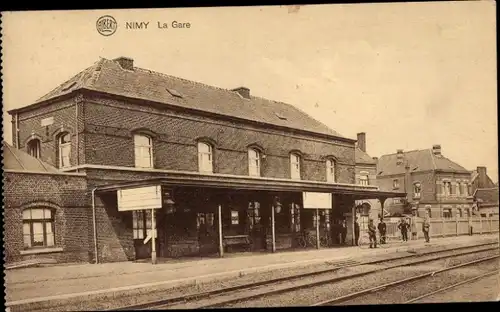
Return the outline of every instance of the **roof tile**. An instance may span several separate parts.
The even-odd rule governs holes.
[[[37,101],[40,102],[83,88],[133,98],[156,102],[185,108],[194,109],[237,118],[311,132],[343,138],[345,137],[316,120],[304,112],[289,104],[253,96],[248,99],[242,98],[237,92],[192,81],[136,67],[132,70],[124,70],[115,60],[101,59],[92,66],[84,70]],[[75,86],[68,90],[63,89],[74,82],[76,82]],[[182,95],[180,98],[175,93]]]

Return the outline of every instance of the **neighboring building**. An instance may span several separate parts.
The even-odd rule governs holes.
[[[469,215],[472,202],[471,183],[471,173],[458,164],[447,158],[442,154],[440,145],[434,145],[431,149],[408,151],[399,150],[394,154],[384,155],[379,158],[378,164],[377,185],[383,190],[403,191],[407,193],[407,198],[395,198],[386,205],[391,214],[411,215],[413,210],[422,218],[427,211],[431,218],[451,218],[458,214],[459,218]]]
[[[357,134],[357,143],[355,152],[356,162],[355,167],[356,183],[360,185],[377,185],[377,157],[372,157],[367,153],[366,144],[366,133],[362,132]],[[369,217],[376,221],[377,221],[382,212],[380,199],[369,199],[367,200],[357,200],[356,203],[358,217],[360,217],[360,224],[362,229],[368,228],[367,227]],[[386,202],[391,200],[389,198]]]
[[[85,175],[80,173],[64,173],[36,158],[3,142],[2,146],[4,171],[3,183],[4,209],[4,259],[6,263],[42,258],[59,262],[87,262],[89,257],[89,236],[90,204],[87,193],[87,185]]]
[[[477,169],[472,172],[472,177],[471,182],[472,188],[472,192],[474,203],[474,212],[479,214],[484,217],[495,215],[499,216],[499,189],[497,184],[493,183],[492,179],[487,175],[487,168],[483,166],[478,166]]]
[[[356,160],[355,140],[340,135],[291,105],[254,96],[244,87],[228,90],[135,67],[133,59],[122,57],[112,60],[102,59],[27,107],[11,110],[14,145],[64,172],[79,172],[86,175],[88,198],[82,202],[92,202],[93,216],[88,215],[88,222],[92,226],[84,246],[88,246],[89,255],[81,258],[96,261],[120,261],[152,257],[152,226],[156,224],[156,249],[160,257],[213,254],[219,251],[221,240],[228,248],[237,243],[256,250],[295,247],[302,231],[316,231],[316,211],[319,211],[321,229],[354,209],[354,200],[405,196],[400,192],[382,192],[375,186],[357,184],[355,180]],[[322,194],[304,208],[304,192],[316,192]],[[156,202],[155,223],[150,208],[142,209],[149,202]],[[138,187],[152,197],[146,200],[132,189]],[[218,236],[220,226],[224,237]],[[271,240],[275,229],[275,244]]]

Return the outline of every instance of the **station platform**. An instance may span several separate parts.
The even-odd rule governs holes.
[[[500,236],[496,233],[483,235],[435,238],[429,243],[419,240],[404,242],[392,242],[382,248],[372,249],[348,246],[340,248],[316,249],[301,251],[291,251],[271,253],[228,253],[222,258],[159,259],[158,264],[153,265],[149,262],[127,262],[94,264],[54,265],[43,267],[22,268],[5,271],[6,302],[7,306],[45,301],[94,296],[123,292],[128,290],[151,287],[177,287],[191,283],[214,280],[221,278],[236,278],[245,274],[265,272],[291,267],[330,262],[344,262],[348,260],[366,260],[370,257],[393,257],[394,254],[412,251],[418,251],[441,246],[448,248],[491,242],[498,242]]]

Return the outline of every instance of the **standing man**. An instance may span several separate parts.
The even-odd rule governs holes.
[[[403,241],[408,241],[408,225],[405,219],[403,218],[402,217],[400,224],[398,226],[399,230],[400,229]]]
[[[386,242],[386,225],[382,218],[380,218],[380,221],[378,225],[378,228],[380,236],[380,244],[385,244]]]
[[[376,228],[373,222],[373,218],[372,220],[370,217],[368,227],[368,231],[370,243],[370,248],[377,248],[376,229]]]
[[[359,226],[358,219],[356,216],[355,218],[354,230],[355,244],[357,246],[359,246],[359,242],[360,230]]]
[[[430,221],[428,216],[426,214],[426,216],[422,225],[422,230],[424,234],[425,241],[428,243],[430,242],[430,237],[429,233],[430,227]]]
[[[346,244],[347,229],[347,223],[345,219],[343,219],[341,225],[340,231],[341,239],[341,244],[344,245]]]

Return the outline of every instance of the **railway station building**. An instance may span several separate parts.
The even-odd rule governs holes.
[[[248,88],[223,89],[136,67],[132,58],[120,57],[112,60],[101,59],[29,106],[11,110],[14,148],[23,151],[66,174],[73,174],[85,179],[85,198],[74,197],[75,201],[85,206],[86,227],[78,227],[86,252],[79,261],[100,262],[125,261],[153,257],[172,257],[222,255],[227,252],[243,250],[272,252],[285,249],[315,247],[301,244],[303,235],[319,238],[328,247],[335,247],[331,224],[345,217],[349,223],[347,243],[352,244],[355,202],[361,200],[378,200],[383,205],[386,199],[405,196],[403,192],[378,190],[378,186],[356,183],[356,139],[346,138],[289,104],[253,96]],[[19,227],[19,231],[5,236],[7,241],[22,235],[21,208],[16,206],[10,226]],[[55,242],[62,242],[67,232],[55,228]],[[65,245],[60,245],[53,253],[66,253]],[[29,250],[36,255],[36,248],[23,246]],[[69,209],[76,203],[65,202]]]

